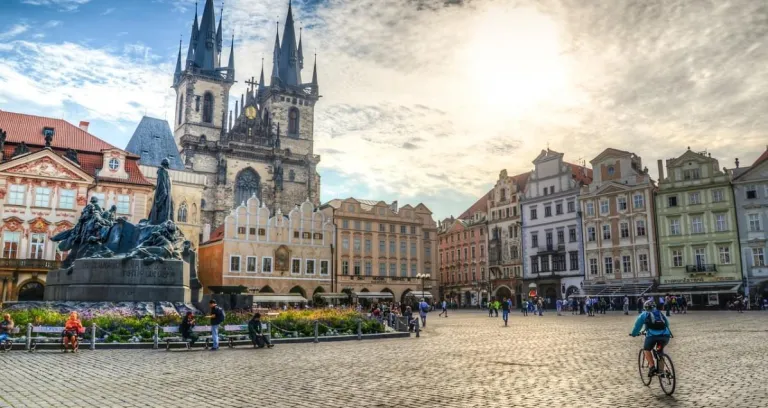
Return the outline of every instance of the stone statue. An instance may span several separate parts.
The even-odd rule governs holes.
[[[54,134],[52,130],[48,129],[44,130],[45,147],[51,147],[51,145],[53,137]]]
[[[78,154],[76,150],[70,148],[66,151],[65,156],[68,159],[78,164],[80,164],[78,157]]]
[[[7,132],[0,129],[0,151],[1,153],[4,149],[5,142],[7,137]]]
[[[16,157],[20,155],[25,154],[29,152],[29,149],[25,142],[22,141],[21,143],[16,146],[12,155],[12,157]]]
[[[75,259],[87,257],[109,257],[113,253],[103,245],[114,222],[113,216],[106,217],[102,216],[111,212],[103,212],[98,203],[98,199],[94,195],[91,199],[89,204],[85,206],[75,227],[71,229],[58,234],[50,239],[59,243],[58,247],[60,251],[69,251],[68,257],[64,260],[62,266],[65,268],[70,268]]]
[[[273,145],[276,150],[280,150],[281,148],[280,133],[280,127],[279,122],[278,122],[273,134]]]
[[[273,178],[275,183],[275,189],[282,191],[283,187],[283,168],[281,163],[281,159],[277,156],[274,163],[274,174]]]
[[[173,203],[171,193],[172,183],[168,171],[170,164],[169,160],[165,157],[162,161],[157,173],[157,180],[152,208],[149,217],[149,225],[159,225],[169,220],[173,220]]]
[[[217,184],[222,184],[220,185],[226,184],[227,168],[227,163],[226,159],[222,158],[219,161],[217,169]]]
[[[183,236],[172,220],[168,220],[159,225],[153,226],[152,231],[148,238],[142,242],[133,250],[123,258],[123,262],[135,258],[144,259],[147,264],[157,261],[162,262],[166,259],[181,259],[181,253],[180,249],[184,244]]]

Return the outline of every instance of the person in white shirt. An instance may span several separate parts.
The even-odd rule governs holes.
[[[447,315],[447,304],[446,300],[443,300],[441,304],[442,311],[441,312],[438,316],[443,316],[443,313],[447,319],[448,316]]]

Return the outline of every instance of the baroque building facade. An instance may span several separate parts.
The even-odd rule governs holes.
[[[435,297],[437,262],[437,227],[430,210],[424,204],[399,206],[396,201],[390,204],[380,201],[364,200],[349,198],[332,200],[321,207],[323,212],[335,222],[336,244],[334,258],[335,272],[333,287],[335,293],[346,292],[360,299],[366,298],[398,301],[404,303],[410,303],[423,297],[428,300]],[[428,279],[421,276],[430,275]]]
[[[747,294],[768,298],[768,265],[766,261],[768,256],[768,147],[750,167],[739,167],[738,159],[736,159],[736,167],[732,171],[733,194],[735,198],[736,212],[741,250],[742,273],[745,280]]]
[[[509,176],[506,170],[502,170],[489,197],[487,211],[488,217],[488,270],[493,296],[498,298],[505,297],[512,298],[516,306],[521,303],[523,291],[522,282],[523,272],[521,239],[522,233],[522,224],[520,199],[524,192],[529,173],[513,176]]]
[[[477,306],[490,300],[493,290],[486,274],[487,262],[487,231],[488,225],[485,210],[488,204],[486,195],[457,219],[452,217],[443,220],[439,227],[438,232],[440,247],[440,275],[442,298],[455,303],[460,307]]]
[[[186,168],[206,176],[207,180],[201,203],[201,222],[215,228],[221,225],[232,210],[255,196],[275,214],[278,208],[285,214],[307,200],[318,207],[320,194],[320,177],[316,170],[321,157],[314,154],[314,108],[320,97],[315,63],[311,81],[303,83],[301,73],[304,66],[302,39],[296,39],[292,9],[289,4],[282,40],[276,32],[269,86],[265,81],[263,65],[258,81],[253,78],[246,81],[248,88],[235,102],[234,111],[229,110],[230,90],[236,80],[233,36],[227,66],[221,64],[223,41],[221,18],[217,27],[212,0],[206,0],[199,26],[196,12],[185,61],[180,46],[173,83],[176,94],[176,119],[174,123],[174,136]]]
[[[578,200],[581,187],[591,182],[591,170],[581,166],[567,163],[563,160],[563,154],[548,149],[543,150],[533,162],[535,168],[530,174],[522,200],[524,281],[528,297],[540,296],[551,306],[556,300],[583,293],[584,259],[582,241],[582,223]]]
[[[48,270],[57,269],[67,253],[58,251],[57,244],[50,240],[54,235],[72,228],[78,221],[81,212],[92,196],[96,197],[102,210],[107,211],[114,207],[114,215],[136,223],[147,215],[146,202],[154,187],[140,172],[137,157],[107,143],[88,132],[88,122],[81,122],[79,127],[58,119],[0,111],[0,237],[2,241],[2,256],[0,260],[0,301],[27,300],[42,300]]]
[[[600,296],[639,296],[650,290],[658,276],[656,253],[654,205],[654,185],[640,157],[630,152],[608,148],[591,161],[593,178],[590,184],[581,187],[580,202],[583,224],[583,240],[585,251],[585,289],[588,294]]]
[[[679,157],[666,160],[665,166],[659,159],[659,184],[656,199],[656,210],[659,250],[660,283],[658,293],[682,293],[696,306],[723,305],[739,290],[742,272],[734,197],[732,193],[729,174],[719,169],[718,161],[705,152],[695,152],[689,149]]]

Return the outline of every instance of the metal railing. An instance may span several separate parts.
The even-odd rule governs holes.
[[[686,272],[693,272],[691,273],[700,272],[717,272],[717,269],[715,264],[698,264],[696,265],[686,265]]]

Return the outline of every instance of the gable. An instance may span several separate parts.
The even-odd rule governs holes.
[[[734,182],[738,182],[739,184],[754,181],[763,181],[768,179],[768,161],[764,161],[756,166],[751,167],[739,175],[734,179]]]
[[[629,187],[611,182],[607,182],[595,191],[595,195],[607,194],[616,193],[627,191],[630,189]]]
[[[607,148],[590,162],[592,164],[598,163],[609,158],[621,158],[628,157],[632,155],[632,153],[625,151],[615,149],[611,148]]]
[[[44,149],[37,152],[23,156],[0,165],[0,172],[21,176],[25,176],[38,177],[48,179],[53,179],[85,182],[89,183],[93,182],[93,178],[71,162],[57,155],[48,149]]]
[[[677,158],[673,159],[669,162],[669,167],[677,167],[682,166],[686,162],[693,161],[699,163],[707,163],[715,159],[713,159],[702,154],[687,150],[684,154]]]

